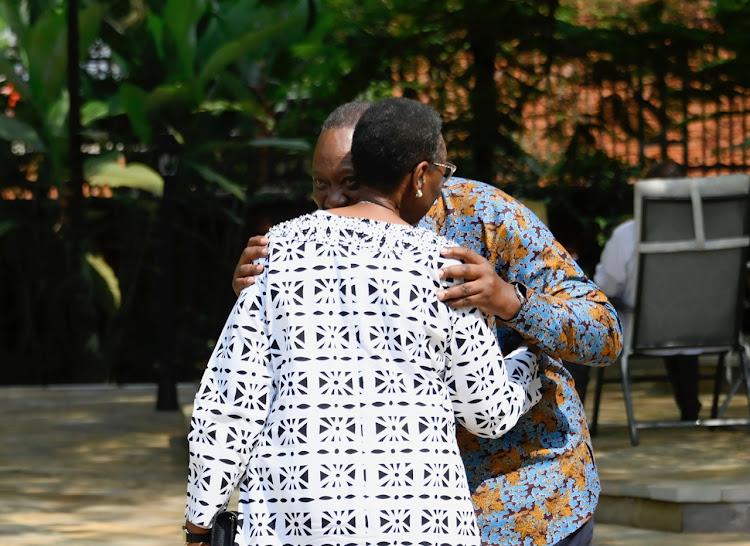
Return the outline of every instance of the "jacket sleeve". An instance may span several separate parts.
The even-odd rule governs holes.
[[[516,317],[506,323],[523,337],[526,341],[552,357],[574,363],[595,366],[605,366],[615,361],[622,347],[621,327],[615,309],[601,290],[587,278],[568,252],[555,239],[550,231],[531,211],[515,200],[509,200],[492,223],[484,223],[484,233],[491,260],[495,263],[497,272],[506,280],[521,282],[527,289],[527,299]]]
[[[227,505],[231,494],[246,469],[250,453],[255,445],[266,420],[271,396],[272,374],[270,367],[269,345],[264,300],[267,275],[267,267],[255,284],[242,291],[228,318],[202,378],[195,400],[189,435],[189,469],[186,516],[189,521],[203,527],[210,527],[217,513]]]
[[[541,399],[541,381],[538,373],[537,358],[528,348],[522,347],[504,358],[500,350],[494,333],[477,309],[459,309],[451,312],[451,329],[446,352],[446,380],[457,420],[469,431],[479,436],[495,438],[503,435],[514,426],[520,417]]]

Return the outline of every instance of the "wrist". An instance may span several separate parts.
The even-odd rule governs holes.
[[[503,321],[509,321],[513,319],[518,315],[525,300],[525,294],[526,290],[524,286],[519,283],[512,283],[504,282],[500,295],[501,306],[500,304],[495,315]]]
[[[187,546],[202,546],[210,544],[210,528],[204,528],[187,521],[183,527],[183,532]]]

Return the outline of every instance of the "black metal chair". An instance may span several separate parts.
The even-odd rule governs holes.
[[[746,268],[750,243],[750,177],[743,174],[716,177],[641,181],[635,185],[635,219],[637,234],[637,270],[635,308],[623,315],[624,331],[624,348],[620,357],[621,377],[631,445],[639,444],[639,429],[684,426],[725,426],[750,425],[750,419],[731,419],[723,417],[731,399],[743,385],[748,391],[748,404],[750,408],[750,348],[740,340]],[[634,413],[631,380],[653,380],[653,377],[631,377],[630,364],[633,359],[661,357],[680,354],[718,355],[711,418],[688,422],[659,420],[653,421],[637,421]],[[605,368],[599,368],[591,431],[597,433],[602,387],[604,383],[618,381],[604,379]],[[738,377],[733,377],[726,365],[726,356],[731,353],[738,355]],[[730,385],[721,408],[718,403],[725,374]]]

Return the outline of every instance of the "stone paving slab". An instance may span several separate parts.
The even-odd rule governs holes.
[[[750,546],[750,537],[746,534],[692,534],[663,532],[615,525],[597,524],[595,528],[594,539],[594,546],[723,546]]]
[[[2,543],[18,545],[146,545],[181,544],[180,526],[183,519],[186,457],[184,443],[185,421],[181,412],[154,412],[155,389],[151,386],[136,388],[36,388],[0,389],[3,441],[0,445],[0,535],[6,537]]]
[[[640,430],[641,444],[632,448],[628,439],[623,398],[619,385],[605,385],[600,418],[600,435],[592,439],[605,494],[625,496],[641,496],[663,501],[700,503],[731,502],[750,502],[750,427],[703,429],[688,428]],[[640,419],[675,419],[679,417],[668,383],[639,383],[634,385],[635,414]],[[743,392],[733,398],[727,417],[750,417],[747,398]],[[707,416],[710,407],[712,382],[706,381],[701,384],[702,416]],[[705,367],[704,374],[713,368]],[[592,409],[590,399],[587,410]]]
[[[97,386],[92,388],[0,388],[0,428],[4,440],[0,445],[0,535],[5,543],[17,546],[117,546],[181,544],[180,526],[183,520],[186,471],[185,420],[181,413],[154,412],[155,390],[151,385],[122,388]],[[736,534],[709,535],[670,533],[603,524],[596,524],[595,546],[750,546],[750,535]],[[623,450],[639,461],[637,448],[630,448],[626,438],[618,439],[614,429],[602,435],[602,469],[625,483],[641,470],[636,463],[618,471],[615,453]],[[189,409],[194,386],[185,385],[180,388],[180,399],[185,409]],[[617,410],[607,397],[603,410],[607,420],[614,419]],[[682,460],[683,466],[710,479],[710,472],[701,474],[690,460]],[[657,441],[646,434],[643,441],[646,447]]]
[[[750,498],[750,427],[649,429],[640,431],[641,441],[640,446],[632,447],[628,439],[623,398],[619,384],[605,385],[600,418],[600,435],[592,440],[602,483],[602,496],[598,513],[601,521],[675,531],[727,529],[727,525],[738,530],[750,530],[750,514],[746,511]],[[640,419],[677,419],[678,413],[668,382],[656,383],[638,383],[633,386],[636,416]],[[728,412],[727,417],[746,417],[749,413],[747,399],[743,391],[735,396]],[[704,410],[702,416],[707,416],[711,401],[712,381],[701,383],[701,400]],[[661,371],[661,362],[640,364]],[[709,373],[712,368],[704,365],[703,373]]]

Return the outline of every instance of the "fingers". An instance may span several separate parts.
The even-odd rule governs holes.
[[[268,246],[268,240],[266,236],[261,235],[257,235],[252,237],[248,240],[247,247],[262,246]]]
[[[471,307],[475,307],[480,308],[481,298],[477,295],[471,295],[473,296],[463,297],[453,300],[444,302],[450,307],[453,308]]]
[[[268,255],[267,246],[262,246],[254,245],[245,247],[242,252],[238,264],[240,265],[249,264],[255,260]],[[250,238],[249,243],[254,239],[256,238]]]
[[[261,264],[245,264],[237,267],[235,271],[235,278],[239,278],[254,277],[258,275],[263,272],[264,266]]]
[[[441,254],[443,257],[456,259],[469,264],[481,264],[487,261],[486,259],[472,250],[462,247],[447,247],[441,250]]]
[[[439,277],[442,279],[461,279],[469,281],[475,280],[483,275],[483,269],[480,265],[466,264],[460,264],[446,267],[439,270]]]
[[[269,254],[267,248],[268,240],[266,236],[253,236],[248,240],[247,245],[243,250],[233,273],[232,287],[235,294],[238,295],[245,288],[255,283],[255,276],[259,275],[263,270],[263,266],[258,264],[252,264],[256,260]]]
[[[454,303],[459,300],[470,298],[480,293],[481,291],[481,286],[477,286],[477,284],[468,282],[438,291],[437,295],[439,300],[449,304]]]
[[[235,294],[238,295],[241,290],[255,283],[255,277],[263,271],[264,267],[262,264],[238,264],[234,271],[232,285]]]
[[[233,290],[236,296],[239,296],[240,292],[244,289],[254,284],[256,279],[253,275],[252,277],[238,277],[233,280],[232,285]]]

